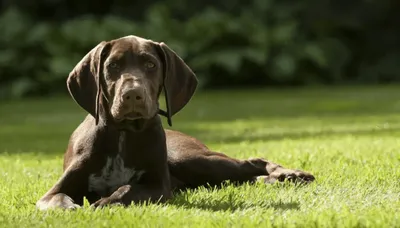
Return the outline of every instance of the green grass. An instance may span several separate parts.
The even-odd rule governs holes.
[[[235,187],[230,185],[220,190],[199,189],[177,195],[174,200],[164,205],[136,205],[129,208],[109,208],[95,211],[90,209],[86,203],[85,207],[76,211],[56,211],[38,212],[33,205],[55,182],[62,173],[62,157],[70,134],[86,114],[68,97],[60,97],[37,100],[14,101],[0,104],[0,226],[11,227],[221,227],[400,227],[400,86],[383,87],[339,88],[334,89],[268,90],[197,93],[190,104],[173,119],[174,128],[185,132],[201,139],[212,148],[238,158],[263,157],[288,167],[303,169],[312,172],[317,178],[316,182],[308,186],[298,187],[291,185],[246,185]]]

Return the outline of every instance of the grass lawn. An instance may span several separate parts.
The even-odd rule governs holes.
[[[63,155],[70,134],[84,118],[85,113],[68,97],[58,97],[39,100],[14,101],[0,104],[0,226],[7,227],[221,227],[400,227],[400,86],[387,86],[383,87],[339,88],[333,89],[265,90],[197,93],[190,104],[173,119],[174,128],[200,138],[213,149],[238,158],[263,157],[286,166],[311,171],[317,178],[316,183],[301,187],[290,185],[246,185],[235,187],[228,185],[224,190],[201,189],[177,195],[174,200],[164,205],[135,205],[128,208],[109,208],[93,211],[85,204],[84,208],[74,211],[56,211],[40,212],[36,210],[34,204],[55,182],[61,176]]]

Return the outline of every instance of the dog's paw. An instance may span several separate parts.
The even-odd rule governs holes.
[[[90,207],[95,209],[98,208],[102,208],[108,206],[122,206],[124,205],[120,202],[116,201],[109,197],[105,197],[107,198],[102,198],[93,203]]]
[[[278,182],[283,182],[287,181],[295,183],[305,184],[313,182],[316,178],[311,174],[310,173],[299,170],[294,170],[282,168],[278,168],[273,172],[269,175],[265,176],[259,176],[255,179],[258,181],[263,181],[261,182],[272,184]]]
[[[115,191],[115,192],[108,197],[104,197],[98,200],[91,205],[92,208],[101,208],[107,206],[122,206],[127,205],[123,203],[124,196],[131,190],[131,186],[129,185],[125,185],[120,187]]]
[[[70,197],[65,194],[61,193],[59,193],[47,200],[46,198],[40,200],[36,203],[36,207],[40,210],[57,209],[65,209],[72,210],[82,207],[79,205],[74,203],[74,201]]]

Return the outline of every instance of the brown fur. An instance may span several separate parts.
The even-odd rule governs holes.
[[[80,61],[71,73],[67,81],[68,88],[74,100],[89,113],[84,120],[71,135],[69,143],[64,159],[64,173],[54,186],[37,202],[37,207],[42,210],[53,208],[75,208],[82,205],[84,196],[95,207],[116,204],[127,205],[148,200],[164,202],[172,197],[174,191],[208,185],[217,186],[227,180],[239,183],[261,180],[268,184],[286,179],[303,182],[310,182],[315,179],[311,174],[297,170],[290,170],[261,158],[242,160],[229,157],[221,153],[211,151],[197,139],[176,131],[163,129],[159,113],[166,115],[171,125],[171,117],[178,112],[189,102],[197,86],[197,77],[179,56],[166,45],[134,36],[129,36],[106,42],[101,42]],[[98,173],[105,166],[107,158],[113,158],[117,156],[123,157],[124,167],[143,170],[144,174],[139,179],[131,180],[119,186],[113,186],[114,191],[103,194],[89,190],[89,176]],[[166,95],[167,111],[159,111],[158,98],[163,89]],[[124,94],[128,94],[128,99],[123,98]]]

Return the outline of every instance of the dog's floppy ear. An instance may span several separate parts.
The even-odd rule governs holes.
[[[172,127],[172,122],[171,117],[178,112],[189,102],[193,95],[196,89],[198,84],[198,80],[195,74],[179,56],[164,43],[162,41],[159,45],[161,58],[163,62],[163,76],[164,78],[163,87],[165,95],[167,110],[166,112],[160,110],[164,115],[167,114],[168,124]]]
[[[104,80],[103,71],[103,65],[109,48],[108,47],[107,42],[103,41],[86,54],[70,73],[67,82],[67,87],[70,94],[75,101],[80,106],[89,113],[96,119],[96,125],[99,120],[99,116],[100,96],[102,96],[102,81]]]

